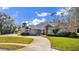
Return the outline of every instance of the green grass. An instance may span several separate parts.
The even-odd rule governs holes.
[[[79,38],[72,38],[60,37],[48,36],[42,36],[45,37],[49,39],[51,43],[51,47],[59,50],[66,51],[79,51]]]
[[[0,49],[9,50],[16,50],[24,47],[25,46],[14,45],[2,44],[0,44]]]
[[[29,44],[34,40],[31,38],[26,38],[22,37],[10,36],[0,36],[0,43],[21,43],[25,44]]]

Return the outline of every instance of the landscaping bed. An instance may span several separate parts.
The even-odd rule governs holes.
[[[79,38],[74,38],[62,37],[49,36],[42,36],[45,37],[50,40],[51,44],[51,47],[59,50],[66,51],[79,51]]]

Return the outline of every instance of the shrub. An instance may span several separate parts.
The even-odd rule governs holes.
[[[63,32],[58,33],[62,36],[64,36],[65,33]]]
[[[61,32],[60,34],[65,37],[78,37],[77,33],[73,32],[74,33],[70,32]]]
[[[57,33],[56,36],[60,36],[63,37],[61,36],[66,37],[70,36],[71,33],[69,32],[59,32],[61,33]]]
[[[74,32],[73,33],[71,32],[59,32],[61,33],[57,33],[53,35],[51,34],[47,34],[47,36],[52,36],[63,37],[70,37],[74,38],[78,37],[78,34]]]
[[[71,32],[64,32],[64,36],[67,37],[69,37],[71,34]]]
[[[58,29],[54,29],[53,32],[55,34],[60,30]]]
[[[55,35],[49,34],[46,35],[49,36],[53,36]]]
[[[21,33],[22,36],[31,35],[28,33],[23,33],[25,32]]]
[[[74,32],[72,33],[71,33],[70,37],[78,37],[78,34]]]

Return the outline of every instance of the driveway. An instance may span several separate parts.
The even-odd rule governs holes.
[[[33,42],[26,47],[18,50],[22,51],[58,51],[56,49],[52,49],[51,46],[50,41],[46,38],[39,36],[27,36],[25,37],[32,38],[35,40]]]

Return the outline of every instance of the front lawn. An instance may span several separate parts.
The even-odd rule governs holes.
[[[51,43],[51,47],[59,50],[66,51],[79,51],[79,38],[73,38],[61,37],[48,36],[43,36],[49,39]]]
[[[23,48],[25,46],[16,45],[12,45],[4,44],[0,44],[0,49],[3,50],[1,49],[6,50],[15,50]]]
[[[20,37],[16,36],[18,37],[14,36],[0,36],[0,43],[21,43],[25,44],[29,44],[34,40],[32,38],[28,38]]]

